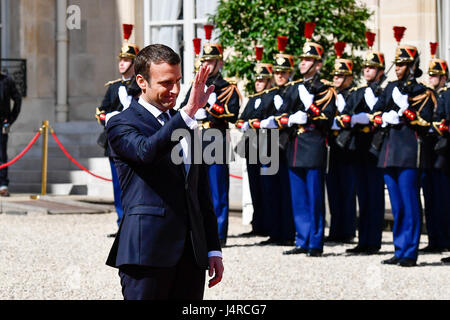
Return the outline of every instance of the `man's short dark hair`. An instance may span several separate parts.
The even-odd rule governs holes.
[[[142,75],[147,82],[150,82],[150,67],[152,63],[155,64],[167,63],[171,65],[175,65],[180,64],[181,60],[179,55],[169,47],[162,44],[153,44],[144,48],[140,51],[136,57],[135,62],[135,74],[138,75],[138,74]]]

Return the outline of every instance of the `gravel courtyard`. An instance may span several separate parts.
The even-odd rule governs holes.
[[[263,299],[289,300],[306,299],[335,299],[339,300],[358,299],[450,299],[450,265],[441,264],[440,259],[450,253],[419,255],[418,267],[408,268],[381,265],[380,261],[393,256],[392,233],[385,232],[383,238],[384,242],[380,254],[372,256],[347,256],[345,250],[355,244],[336,245],[326,243],[323,257],[314,258],[303,255],[283,256],[281,252],[289,247],[254,245],[267,238],[243,238],[236,235],[250,231],[250,226],[242,224],[240,217],[231,216],[230,221],[228,246],[223,249],[225,271],[222,283],[215,287],[205,290],[205,299],[212,300],[228,299],[232,300]],[[30,299],[107,300],[122,299],[117,270],[106,266],[105,261],[113,240],[105,236],[115,230],[116,213],[100,214],[49,215],[41,214],[15,215],[0,213],[0,300]],[[420,248],[426,245],[426,236],[422,235]]]

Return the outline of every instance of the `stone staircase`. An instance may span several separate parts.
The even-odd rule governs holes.
[[[112,183],[97,178],[83,171],[65,156],[50,134],[49,136],[47,187],[47,193],[57,195],[82,195],[97,196],[105,198],[113,198],[113,193]],[[103,129],[94,121],[78,121],[63,123],[50,123],[59,139],[69,153],[82,165],[97,175],[111,179],[111,173],[108,158],[104,156],[102,148],[97,145],[96,140]],[[9,168],[10,193],[26,193],[39,194],[41,190],[42,145],[43,141],[42,135],[29,151],[19,160]],[[32,138],[37,130],[33,132],[11,132],[9,137],[8,150],[9,161],[23,150]]]

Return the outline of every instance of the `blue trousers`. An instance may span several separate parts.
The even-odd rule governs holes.
[[[355,166],[357,197],[358,195],[359,213],[358,240],[358,245],[363,246],[368,246],[381,248],[385,208],[384,189],[383,170],[374,166]]]
[[[213,205],[217,219],[218,227],[219,239],[227,239],[228,224],[229,204],[229,168],[227,164],[213,164],[208,166],[209,180],[210,187]]]
[[[265,221],[265,225],[271,239],[279,241],[292,240],[295,238],[295,228],[292,214],[291,203],[291,197],[288,166],[284,163],[280,163],[279,169],[277,173],[273,175],[262,175],[261,178],[263,185],[263,206]],[[263,171],[265,167],[263,166]]]
[[[258,234],[263,235],[268,235],[268,232],[266,220],[263,209],[263,189],[261,173],[260,172],[261,168],[261,164],[247,164],[247,170],[249,182],[249,186],[252,200],[253,209],[252,226],[252,230]]]
[[[395,256],[398,258],[405,258],[417,260],[421,226],[419,196],[419,174],[418,169],[390,167],[385,169],[384,179],[388,189],[394,219],[393,232],[393,239],[395,250]]]
[[[116,169],[113,160],[110,156],[109,160],[111,169],[113,186],[114,196],[114,201],[115,207],[118,217],[117,221],[117,225],[120,226],[123,214],[123,210],[121,200],[121,189]]]
[[[331,220],[330,218],[330,225],[329,236],[338,239],[351,238],[355,237],[356,231],[356,181],[354,168],[352,166],[339,163],[335,163],[330,169],[326,176],[326,183]]]
[[[292,207],[296,232],[296,245],[305,249],[323,249],[324,217],[325,210],[324,199],[324,169],[289,168],[289,172],[291,191]]]
[[[425,216],[428,239],[428,245],[432,247],[441,248],[446,248],[449,246],[448,229],[449,227],[448,222],[450,198],[449,190],[450,184],[450,178],[437,169],[431,169],[421,171],[420,182],[424,196],[424,201],[423,212]]]

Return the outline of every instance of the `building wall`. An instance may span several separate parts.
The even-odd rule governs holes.
[[[377,33],[377,39],[374,48],[381,51],[385,54],[386,62],[386,68],[389,68],[395,56],[395,50],[397,46],[392,27],[397,25],[406,27],[405,35],[400,44],[407,44],[416,46],[419,50],[421,61],[420,66],[424,74],[419,80],[427,81],[426,71],[428,67],[428,62],[431,58],[429,46],[429,42],[434,42],[438,40],[437,29],[437,12],[436,1],[428,0],[361,0],[361,2],[366,4],[374,13],[374,15],[368,24],[368,28]],[[389,73],[388,80],[392,80],[396,79],[393,67]]]

